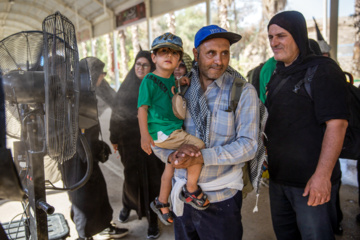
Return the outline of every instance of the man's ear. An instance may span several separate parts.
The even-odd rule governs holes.
[[[194,59],[197,63],[198,59],[197,60],[198,57],[198,52],[196,48],[193,48],[193,51]]]

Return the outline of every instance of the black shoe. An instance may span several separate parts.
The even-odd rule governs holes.
[[[336,228],[335,230],[334,228],[334,234],[337,235],[342,235],[343,233],[343,229],[341,225],[342,224],[338,224]]]
[[[356,217],[356,220],[359,224],[360,222],[360,215],[359,213]]]
[[[147,239],[157,239],[160,235],[160,231],[158,227],[149,227],[147,233]]]
[[[118,228],[112,225],[111,226],[105,229],[101,232],[93,236],[93,239],[96,240],[104,240],[113,239],[117,239],[121,238],[125,236],[129,233],[129,230],[125,228]]]
[[[131,210],[125,207],[124,206],[120,212],[119,217],[119,221],[122,223],[124,223],[128,221],[130,213]]]

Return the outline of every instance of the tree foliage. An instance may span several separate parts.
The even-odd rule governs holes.
[[[228,0],[211,0],[211,23],[221,25],[221,19],[226,19],[226,29],[230,31],[239,33],[242,37],[241,41],[231,47],[231,64],[235,69],[240,70],[243,74],[246,73],[247,65],[244,65],[246,69],[242,69],[243,63],[240,58],[247,46],[257,40],[259,32],[263,26],[256,22],[245,26],[241,23],[251,14],[265,1],[276,2],[280,2],[285,5],[286,0],[260,0],[254,1]],[[173,15],[167,14],[151,19],[152,39],[166,32],[170,31],[170,29],[176,29],[174,33],[182,38],[184,51],[193,58],[192,50],[194,45],[194,40],[196,32],[202,27],[206,25],[206,3],[201,3],[187,8],[175,11]],[[133,33],[131,25],[124,28],[125,36],[125,47],[128,60],[127,61],[128,70],[133,66],[135,57],[137,53],[134,51],[133,40]],[[108,62],[107,53],[106,38],[103,36],[97,38],[96,45],[96,56],[106,64],[106,71],[109,72],[113,70]],[[138,28],[137,32],[139,44],[143,50],[149,49],[150,44],[148,39],[147,22],[144,21],[137,24]],[[120,67],[120,44],[118,39],[116,49],[119,63],[115,63],[115,67]],[[86,41],[86,52],[91,55],[91,41]],[[220,9],[218,4],[222,4],[222,7],[226,7],[226,11],[222,10],[222,13],[227,15],[220,17]],[[125,78],[125,74],[121,73],[123,69],[119,68],[120,82]],[[115,79],[107,77],[107,79],[113,86],[115,83]],[[169,21],[172,16],[174,21]],[[169,26],[169,22],[172,24]]]
[[[355,78],[359,78],[360,76],[360,0],[356,0],[355,5],[355,12],[353,16],[354,18],[354,26],[356,30],[357,28],[357,32],[355,37],[356,41],[354,45],[353,53],[352,72]]]
[[[357,30],[357,35],[360,35],[360,0],[356,0],[355,5],[355,13],[353,14],[354,20],[355,18],[354,25],[354,26]],[[359,38],[356,39],[359,40]]]

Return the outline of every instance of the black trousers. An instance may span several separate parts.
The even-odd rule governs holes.
[[[335,240],[333,230],[336,226],[337,221],[335,201],[336,201],[336,192],[338,192],[338,184],[333,185],[331,191],[331,200],[326,203],[315,207],[307,205],[308,197],[303,197],[304,188],[299,188],[278,184],[270,180],[269,195],[270,193],[270,203],[272,220],[275,233],[278,240]]]
[[[242,193],[243,192],[239,191],[233,197],[222,202],[210,203],[210,206],[205,210],[197,210],[188,204],[184,204],[184,209],[183,216],[179,217],[175,217],[174,221],[175,239],[178,240],[198,240],[202,239],[221,240],[225,239],[228,240],[242,240],[243,230],[241,219]]]

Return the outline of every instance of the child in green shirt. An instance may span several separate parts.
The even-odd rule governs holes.
[[[141,147],[146,153],[151,154],[151,146],[155,146],[168,149],[177,149],[183,144],[191,144],[196,146],[200,149],[205,147],[203,141],[185,132],[182,128],[183,120],[177,118],[173,113],[171,99],[174,94],[174,90],[176,85],[173,73],[175,69],[181,61],[183,53],[182,42],[181,38],[170,33],[165,33],[154,40],[152,44],[152,59],[156,66],[156,70],[145,77],[140,85],[138,103],[138,115],[141,137]],[[197,184],[202,168],[202,164],[196,164],[187,168],[188,179],[186,185],[183,189],[182,198],[183,201],[200,210],[204,210],[210,205],[206,195],[202,193],[201,189]],[[168,198],[170,194],[172,186],[171,180],[174,173],[174,169],[171,164],[167,163],[162,176],[160,194],[151,204],[151,208],[159,217],[162,222],[167,225],[173,222],[169,207]],[[190,84],[190,80],[184,77],[178,80],[181,85]]]

